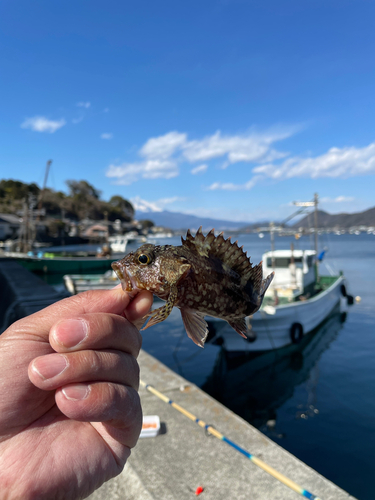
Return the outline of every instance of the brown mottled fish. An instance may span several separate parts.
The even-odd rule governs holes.
[[[148,290],[160,298],[166,301],[165,305],[151,312],[145,317],[150,317],[145,329],[166,319],[174,306],[179,307],[187,334],[198,346],[203,347],[208,333],[208,327],[203,316],[208,315],[226,320],[233,329],[245,338],[247,331],[245,317],[254,314],[260,307],[265,293],[273,278],[273,273],[263,280],[262,271],[262,262],[253,267],[245,252],[229,239],[224,239],[223,232],[216,237],[212,229],[205,237],[200,227],[194,238],[188,229],[186,240],[182,239],[182,246],[157,246],[150,244],[144,244],[137,251],[129,253],[121,260],[113,263],[112,266],[120,280],[124,291],[133,292]]]

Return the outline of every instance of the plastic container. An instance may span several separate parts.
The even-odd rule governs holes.
[[[140,438],[147,437],[153,437],[157,436],[160,431],[160,421],[159,416],[155,415],[148,415],[144,416],[143,417],[143,423]]]

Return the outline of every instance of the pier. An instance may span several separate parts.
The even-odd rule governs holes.
[[[197,498],[195,492],[199,486],[204,489],[199,497],[203,500],[237,500],[241,499],[262,500],[297,500],[303,497],[258,467],[237,451],[208,433],[202,428],[142,387],[140,393],[144,415],[159,415],[161,423],[161,435],[139,439],[122,474],[105,484],[88,498],[92,500],[124,499],[129,500],[181,500]],[[318,473],[268,438],[244,420],[199,389],[142,350],[138,359],[141,370],[141,379],[150,384],[174,401],[190,411],[273,468],[322,500],[355,500],[352,496]]]

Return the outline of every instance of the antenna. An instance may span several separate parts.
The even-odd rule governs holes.
[[[294,205],[304,207],[315,207],[314,216],[314,223],[315,229],[314,227],[315,241],[315,254],[316,270],[317,273],[318,269],[318,258],[317,260],[318,252],[318,228],[317,230],[318,222],[318,195],[316,192],[314,195],[314,200],[309,202],[293,202]]]

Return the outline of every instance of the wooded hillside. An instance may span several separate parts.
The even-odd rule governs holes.
[[[133,219],[134,213],[134,209],[131,203],[119,195],[112,196],[108,202],[100,199],[101,192],[93,186],[84,180],[77,181],[71,180],[66,181],[68,193],[47,188],[43,192],[36,183],[29,184],[10,179],[8,180],[2,179],[0,182],[0,213],[7,213],[11,214],[22,213],[26,203],[31,207],[36,209],[41,205],[46,211],[46,217],[54,217],[59,218],[63,216],[75,220],[81,220],[87,218],[95,220],[100,220],[106,217],[111,221],[118,219],[122,221],[129,222]]]

